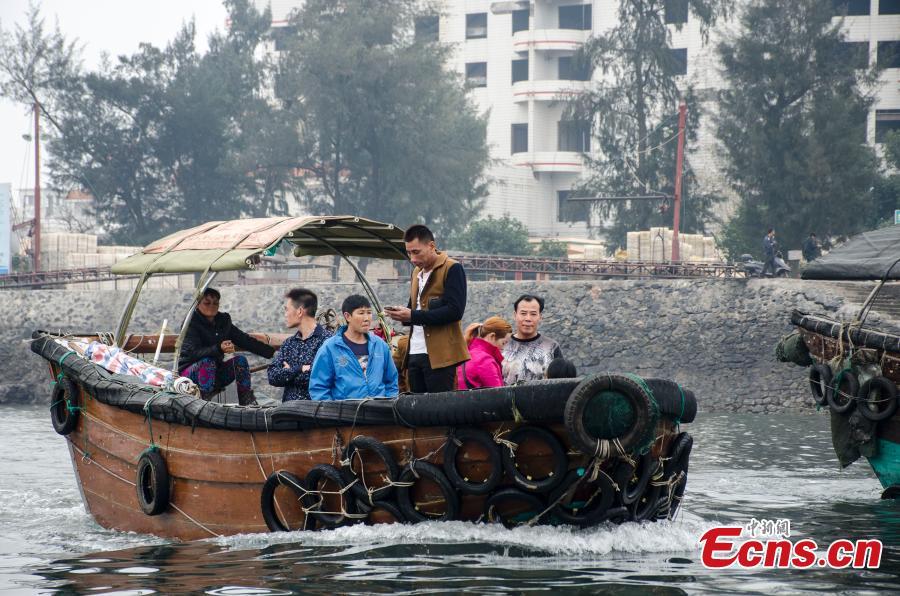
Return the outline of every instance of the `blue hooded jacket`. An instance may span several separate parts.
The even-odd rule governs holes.
[[[387,343],[372,333],[368,333],[368,358],[367,371],[363,371],[356,356],[344,341],[343,336],[347,326],[343,326],[320,347],[313,362],[309,384],[310,399],[320,401],[327,400],[360,399],[371,397],[395,397],[398,393],[398,373],[392,358],[390,348]]]

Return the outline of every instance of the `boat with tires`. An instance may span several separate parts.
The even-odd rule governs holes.
[[[862,234],[810,265],[802,274],[803,279],[854,281],[877,281],[858,314],[850,320],[794,310],[790,320],[796,331],[780,341],[775,353],[779,360],[808,367],[809,389],[816,407],[829,409],[834,450],[842,467],[848,466],[861,457],[866,458],[882,485],[882,498],[900,498],[900,360],[900,330],[886,320],[878,324],[867,323],[869,315],[880,303],[889,311],[900,289],[900,225]]]
[[[353,523],[411,523],[430,520],[496,521],[507,526],[545,524],[591,526],[605,522],[644,521],[673,517],[685,492],[692,439],[679,425],[693,421],[697,410],[695,394],[672,381],[613,372],[502,387],[360,400],[306,401],[244,406],[203,399],[191,381],[153,364],[162,355],[177,363],[183,336],[203,292],[220,271],[250,270],[275,254],[340,256],[349,262],[378,314],[383,312],[374,289],[354,263],[352,257],[406,259],[402,228],[352,216],[249,219],[209,223],[167,236],[113,267],[114,274],[141,275],[113,333],[33,333],[32,350],[48,363],[52,378],[51,423],[67,443],[86,509],[102,527],[186,539],[256,532],[327,528]],[[197,273],[198,283],[178,335],[127,332],[146,279],[161,273]],[[277,347],[288,336],[259,332],[255,336]],[[385,320],[378,316],[386,338],[392,336]]]

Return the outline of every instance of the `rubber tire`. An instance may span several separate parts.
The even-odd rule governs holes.
[[[67,377],[63,376],[56,384],[53,389],[51,397],[51,406],[50,410],[51,422],[55,431],[59,434],[64,436],[69,434],[74,431],[77,425],[80,414],[78,410],[70,411],[67,406],[71,403],[77,406],[77,398],[79,394],[78,386],[74,381]]]
[[[849,371],[845,371],[840,378],[840,383],[838,387],[833,387],[834,379],[830,385],[830,389],[827,394],[827,401],[829,406],[833,412],[840,415],[847,414],[856,406],[856,398],[859,392],[859,383],[855,374]],[[847,388],[842,392],[850,395],[845,403],[838,403],[837,393],[841,390],[841,386]]]
[[[637,522],[655,520],[659,509],[660,496],[664,487],[647,483],[643,493],[633,502],[628,506],[629,516],[629,521]],[[656,469],[657,461],[653,468],[649,476],[652,478]]]
[[[499,522],[509,529],[522,525],[522,523],[516,523],[511,520],[504,519],[501,515],[497,514],[496,507],[500,502],[513,500],[525,502],[540,515],[546,509],[546,505],[537,495],[520,490],[516,488],[505,488],[496,492],[485,501],[484,512],[484,516],[485,520],[491,523]]]
[[[448,479],[455,488],[464,494],[473,495],[483,495],[491,493],[499,484],[503,477],[503,462],[501,452],[492,436],[484,430],[473,428],[461,428],[454,430],[448,438],[443,453],[443,469]],[[477,443],[487,451],[491,473],[484,482],[470,482],[461,475],[457,468],[456,457],[461,446],[456,441],[464,444],[468,442]]]
[[[688,432],[681,432],[673,442],[669,460],[664,464],[664,478],[667,480],[675,474],[684,471],[684,478],[674,489],[672,502],[669,504],[668,519],[673,519],[681,503],[682,498],[686,488],[688,476],[689,460],[693,444],[693,438]]]
[[[564,523],[581,526],[589,526],[600,522],[608,512],[615,499],[615,490],[612,482],[606,474],[600,473],[596,481],[602,497],[581,513],[573,513],[560,503],[553,507],[552,513],[555,517]],[[576,481],[587,482],[583,477],[578,475],[577,471],[571,470],[564,481],[549,497],[549,502],[556,502]]]
[[[385,511],[395,518],[396,522],[394,523],[406,523],[406,518],[398,506],[398,505],[391,501],[383,500],[379,500],[370,505],[366,504],[369,508],[369,514],[376,509],[380,509]],[[365,518],[367,519],[363,522],[371,526],[370,518]]]
[[[816,364],[810,368],[809,375],[809,383],[813,398],[816,404],[822,406],[827,405],[827,398],[833,375],[830,367],[824,364]]]
[[[891,418],[896,412],[898,408],[898,398],[896,385],[888,378],[881,376],[876,376],[866,381],[859,390],[860,403],[858,405],[858,409],[861,415],[869,420],[877,422]],[[888,400],[883,410],[873,411],[867,406],[868,398],[870,392],[873,387],[881,391],[882,399]]]
[[[338,469],[329,464],[317,464],[310,469],[305,479],[304,486],[308,492],[303,498],[304,506],[308,509],[314,506],[318,499],[314,492],[318,490],[319,481],[328,479],[336,483],[342,489],[347,486],[346,478]],[[309,511],[308,515],[312,516],[318,523],[327,528],[332,528],[340,526],[347,522],[349,518],[339,513],[328,513]],[[341,498],[347,513],[357,514],[356,501],[345,493]]]
[[[278,518],[274,503],[275,490],[279,486],[286,486],[296,493],[297,497],[302,500],[305,486],[304,481],[295,475],[285,471],[276,471],[268,476],[261,492],[260,502],[262,515],[268,529],[273,532],[285,532],[294,531]],[[315,526],[315,518],[307,515],[303,529],[312,530]]]
[[[633,467],[624,460],[620,463],[614,474],[614,479],[618,485],[620,490],[620,501],[622,505],[629,506],[641,498],[651,477],[653,461],[650,451],[640,456],[637,465],[637,470]],[[641,472],[637,482],[631,487],[631,480],[638,469]]]
[[[395,482],[399,476],[399,467],[387,446],[377,439],[363,435],[353,437],[345,449],[342,458],[345,462],[359,451],[370,451],[376,454],[383,462],[391,482]],[[350,490],[356,498],[365,503],[370,503],[370,496],[361,479],[353,485]],[[391,484],[372,493],[372,501],[382,501],[390,499],[394,492],[394,488]],[[353,479],[359,478],[352,472],[352,460],[344,469],[348,472],[347,476]]]
[[[656,425],[650,414],[650,397],[635,381],[620,375],[596,374],[587,377],[577,385],[567,400],[564,412],[564,425],[569,434],[573,445],[584,454],[592,455],[597,451],[598,439],[587,432],[583,422],[583,417],[586,406],[595,396],[604,391],[618,391],[630,400],[635,416],[635,422],[631,429],[623,436],[618,439],[627,453],[638,447],[637,442],[645,433],[649,425]]]
[[[415,482],[417,479],[415,474],[435,482],[439,487],[447,505],[447,511],[439,517],[435,518],[426,516],[418,511],[411,498],[410,491],[411,487],[398,487],[397,494],[397,503],[404,517],[411,522],[434,521],[450,521],[458,519],[460,508],[460,500],[455,490],[441,469],[434,465],[417,459],[404,469],[400,476],[400,482]],[[413,466],[415,470],[413,474]]]
[[[170,479],[164,457],[159,451],[149,450],[142,453],[138,461],[135,484],[137,497],[140,508],[146,515],[151,516],[159,515],[168,508],[170,501]]]
[[[519,445],[525,437],[529,435],[536,436],[551,448],[553,462],[553,470],[550,475],[541,480],[531,480],[524,476],[517,468],[514,456],[505,445],[501,450],[504,469],[515,485],[520,489],[536,493],[548,493],[558,486],[565,478],[568,467],[568,457],[565,449],[562,444],[553,433],[544,428],[535,426],[521,426],[508,434],[506,439]]]

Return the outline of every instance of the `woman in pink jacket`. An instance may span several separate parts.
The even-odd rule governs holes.
[[[507,321],[499,317],[494,316],[489,318],[480,324],[473,324],[466,328],[465,334],[471,359],[457,367],[457,388],[462,389],[472,389],[484,387],[503,387],[502,366],[503,357],[500,351],[509,340],[512,333],[512,327]]]

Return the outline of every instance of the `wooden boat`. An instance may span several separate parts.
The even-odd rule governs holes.
[[[496,388],[433,394],[405,394],[392,398],[322,402],[296,401],[267,406],[243,406],[204,400],[182,379],[156,387],[133,375],[113,373],[81,355],[77,346],[95,342],[136,355],[171,354],[175,363],[188,322],[203,292],[219,271],[250,269],[285,246],[295,255],[340,255],[351,264],[377,312],[383,312],[375,292],[349,257],[406,259],[401,228],[357,217],[274,218],[213,222],[163,238],[112,268],[115,273],[142,275],[113,334],[57,334],[35,331],[31,349],[46,360],[55,384],[50,414],[55,429],[66,439],[86,509],[103,527],[184,539],[267,531],[324,528],[350,523],[415,522],[429,520],[481,520],[508,524],[567,523],[589,526],[604,522],[663,519],[675,515],[685,489],[692,438],[678,427],[693,420],[697,409],[695,395],[671,381],[609,373]],[[155,273],[199,273],[196,293],[178,337],[127,333],[130,319],[146,279]],[[259,333],[276,347],[287,336]]]

